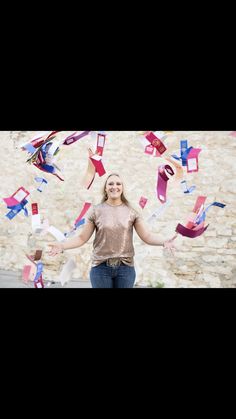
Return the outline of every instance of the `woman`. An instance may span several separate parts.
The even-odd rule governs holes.
[[[93,244],[93,250],[92,265],[90,273],[90,279],[93,288],[133,288],[136,275],[134,265],[133,228],[134,227],[139,237],[147,244],[157,246],[163,246],[173,252],[174,248],[173,241],[175,237],[169,240],[162,242],[157,238],[155,234],[148,231],[143,220],[136,210],[131,207],[124,194],[124,190],[122,180],[118,174],[110,174],[107,179],[104,186],[104,195],[101,203],[93,208],[90,212],[87,218],[87,223],[78,237],[72,238],[62,243],[51,244],[51,249],[49,253],[52,257],[66,250],[80,247],[88,242],[95,230],[95,238]]]

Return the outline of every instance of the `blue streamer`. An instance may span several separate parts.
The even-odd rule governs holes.
[[[195,221],[197,225],[198,224],[199,224],[203,222],[204,220],[205,222],[206,217],[206,213],[209,209],[211,206],[215,206],[223,208],[227,205],[218,202],[214,202],[208,206],[202,213],[201,215],[197,216]]]
[[[22,202],[14,206],[7,206],[7,208],[11,210],[6,216],[9,220],[11,220],[22,210],[24,211],[24,215],[28,217],[28,211],[26,207],[25,209],[25,206],[28,202],[25,198]]]

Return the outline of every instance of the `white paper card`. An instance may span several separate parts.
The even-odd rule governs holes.
[[[76,267],[76,265],[73,259],[69,259],[64,266],[59,276],[59,281],[60,281],[62,286],[64,286],[64,284],[70,281],[72,276],[73,271]]]
[[[103,136],[99,136],[98,139],[98,147],[102,147],[103,149],[104,145],[105,139]]]
[[[27,195],[21,188],[14,196],[13,195],[14,199],[15,199],[19,202],[23,201],[24,199]]]
[[[197,159],[195,158],[189,158],[187,161],[188,165],[188,169],[191,170],[197,170]]]
[[[57,240],[57,241],[61,242],[65,240],[65,237],[63,233],[59,230],[53,226],[50,226],[47,231],[54,236]]]

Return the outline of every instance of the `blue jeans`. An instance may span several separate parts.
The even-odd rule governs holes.
[[[136,273],[134,267],[128,266],[123,264],[115,267],[107,266],[106,262],[105,262],[95,267],[92,267],[90,273],[90,280],[93,288],[133,288],[135,281]]]

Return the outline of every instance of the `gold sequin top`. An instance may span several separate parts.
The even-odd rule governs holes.
[[[95,226],[95,237],[93,245],[92,267],[96,266],[111,258],[120,258],[123,263],[129,266],[134,266],[133,227],[142,217],[133,209],[123,203],[117,206],[112,206],[104,202],[104,203],[94,206],[88,214],[87,221],[92,222]]]

